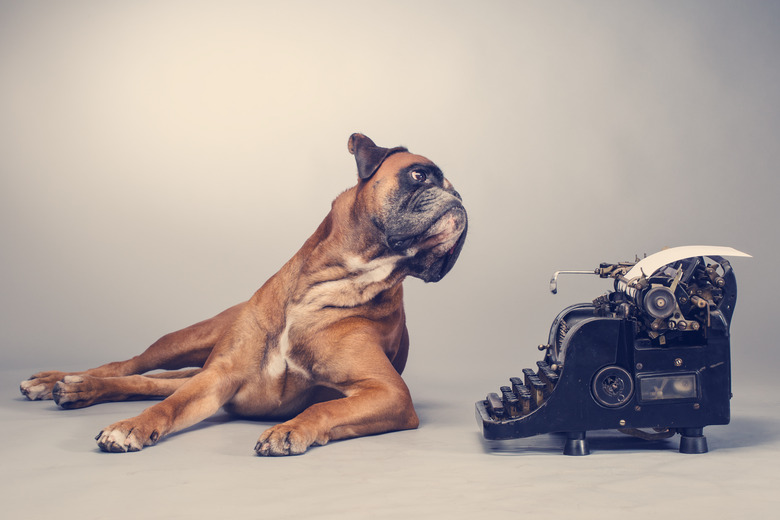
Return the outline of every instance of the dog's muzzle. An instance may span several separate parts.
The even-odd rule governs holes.
[[[411,247],[413,254],[410,264],[412,276],[418,277],[426,282],[438,282],[451,270],[459,256],[465,241],[468,223],[467,213],[461,204],[448,209],[436,219],[423,234],[415,238]]]

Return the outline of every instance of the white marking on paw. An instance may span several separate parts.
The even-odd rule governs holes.
[[[101,448],[107,451],[118,452],[139,451],[144,447],[131,432],[127,434],[119,430],[112,430],[108,431],[104,430],[99,437],[97,441]]]
[[[83,377],[79,375],[68,375],[63,378],[63,382],[66,383],[80,383],[84,381]]]
[[[45,384],[39,384],[35,385],[33,381],[23,381],[20,386],[27,397],[31,400],[38,400],[47,393],[47,388]]]

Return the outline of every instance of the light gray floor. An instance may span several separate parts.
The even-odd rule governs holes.
[[[684,455],[677,452],[678,438],[652,444],[609,432],[590,435],[592,454],[586,457],[567,457],[560,454],[561,441],[552,435],[529,439],[508,451],[491,451],[481,440],[473,415],[473,402],[487,390],[465,382],[409,381],[422,422],[421,429],[333,443],[293,458],[258,458],[251,449],[266,424],[247,421],[232,421],[222,414],[136,454],[106,454],[100,452],[92,438],[103,426],[138,413],[149,403],[111,403],[81,410],[61,411],[51,402],[27,402],[17,391],[18,382],[28,375],[25,371],[0,372],[1,500],[5,518],[275,518],[486,518],[486,514],[503,513],[509,518],[602,518],[606,514],[638,518],[747,518],[766,515],[780,506],[780,426],[778,393],[759,386],[734,388],[731,425],[705,428],[711,452],[703,455]]]

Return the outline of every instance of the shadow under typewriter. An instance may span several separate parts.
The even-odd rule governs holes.
[[[563,453],[567,455],[588,455],[591,447],[586,431],[615,430],[656,446],[667,447],[665,440],[680,434],[680,453],[704,453],[709,450],[703,432],[704,426],[728,424],[730,417],[731,390],[729,328],[736,301],[736,282],[730,264],[718,254],[748,255],[728,248],[697,246],[665,251],[634,263],[603,264],[591,273],[615,279],[615,290],[591,302],[565,308],[552,323],[547,344],[539,347],[546,353],[535,369],[524,369],[497,392],[476,403],[476,415],[488,448],[506,451],[521,451],[521,443],[508,441],[553,433],[564,434]],[[530,449],[550,449],[551,436],[525,444]],[[706,263],[704,256],[710,257],[715,263]],[[555,276],[550,287],[556,292]]]
[[[494,440],[482,439],[481,443],[485,452],[492,455],[511,455],[560,454],[562,447],[566,445],[567,433],[549,433],[526,438],[516,438],[501,440]],[[669,451],[676,447],[674,439],[668,437],[650,441],[633,436],[622,434],[614,430],[600,430],[587,432],[587,445],[589,450],[593,452],[612,452],[616,451],[627,452]],[[572,453],[572,455],[581,455],[584,453]]]

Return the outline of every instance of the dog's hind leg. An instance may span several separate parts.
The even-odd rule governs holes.
[[[52,393],[55,404],[64,409],[82,408],[95,404],[106,402],[134,400],[159,399],[167,397],[173,393],[191,377],[200,372],[201,368],[149,375],[134,375],[102,378],[84,374],[74,375],[68,375],[54,385]]]
[[[202,321],[184,329],[164,335],[141,354],[125,361],[113,362],[81,372],[46,371],[35,374],[20,384],[20,392],[30,400],[53,399],[52,392],[55,384],[68,376],[116,377],[140,374],[156,369],[173,370],[190,367],[202,367],[218,339],[222,336],[238,315],[246,303],[243,303],[230,308],[209,320]]]

